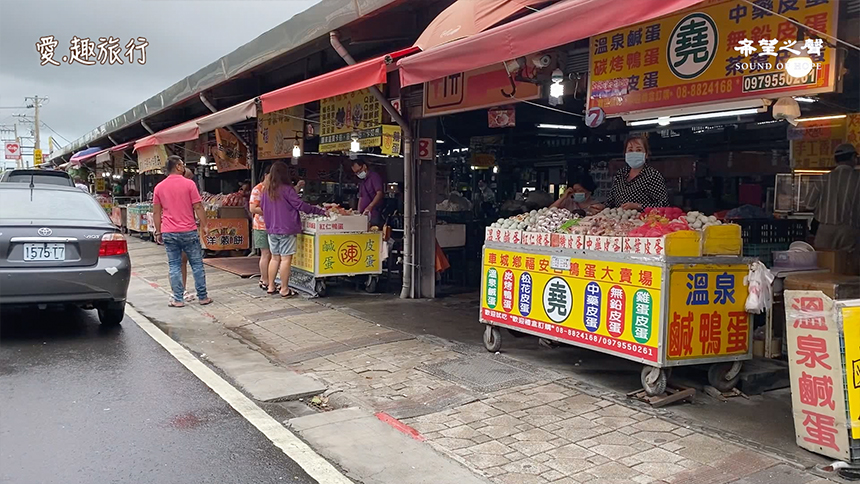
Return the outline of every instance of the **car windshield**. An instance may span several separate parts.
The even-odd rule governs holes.
[[[104,222],[109,220],[102,207],[89,195],[79,190],[61,190],[39,189],[0,189],[0,221],[11,220],[32,220],[60,218],[66,220]]]
[[[23,174],[13,174],[9,176],[7,180],[8,182],[23,183],[30,183],[31,178],[34,184],[45,184],[65,186],[69,186],[73,185],[69,178],[65,176],[55,175],[36,174],[34,175],[21,173]]]

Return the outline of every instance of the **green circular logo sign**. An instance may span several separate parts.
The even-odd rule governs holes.
[[[719,36],[716,24],[711,17],[706,14],[698,12],[688,15],[679,21],[674,28],[668,40],[667,49],[667,60],[669,68],[679,79],[694,79],[706,71],[715,58],[719,43]]]

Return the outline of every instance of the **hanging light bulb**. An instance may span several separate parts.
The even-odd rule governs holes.
[[[295,161],[296,160],[301,157],[302,153],[301,151],[301,147],[299,145],[297,141],[293,146],[292,151],[292,157]]]
[[[207,159],[205,155],[201,155],[199,162],[200,165],[205,166],[207,165]]]
[[[550,96],[549,101],[551,105],[558,105],[562,96],[564,95],[564,87],[562,83],[564,76],[560,68],[556,68],[553,72],[551,77],[552,83],[550,86]]]
[[[794,78],[802,78],[808,75],[814,67],[814,65],[811,58],[807,56],[800,56],[796,57],[792,57],[785,62],[785,70],[788,75]]]
[[[350,144],[350,151],[354,153],[360,152],[361,148],[357,135],[353,134],[352,140]]]

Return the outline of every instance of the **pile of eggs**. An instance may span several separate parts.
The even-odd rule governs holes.
[[[493,223],[490,227],[503,229],[522,230],[532,232],[551,233],[556,232],[560,226],[575,216],[568,209],[550,208],[543,208],[539,210],[535,210],[506,219],[500,219]]]
[[[687,222],[691,229],[702,230],[708,226],[719,225],[723,224],[714,216],[707,216],[700,212],[696,211],[690,211],[682,218],[687,221]]]

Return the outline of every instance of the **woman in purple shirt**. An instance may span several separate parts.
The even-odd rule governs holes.
[[[303,202],[291,184],[288,166],[283,162],[278,161],[272,166],[268,180],[264,185],[260,205],[262,209],[268,235],[268,239],[272,258],[268,268],[268,280],[270,284],[268,294],[273,295],[278,291],[274,283],[276,276],[280,275],[281,280],[280,295],[285,298],[296,294],[289,286],[292,256],[296,253],[297,235],[303,231],[299,211],[313,214],[326,215],[326,211]]]
[[[383,191],[383,184],[382,177],[377,173],[370,171],[366,163],[358,160],[353,160],[352,165],[353,171],[360,180],[358,211],[368,216],[369,225],[381,228],[383,224],[381,208],[384,196]]]

